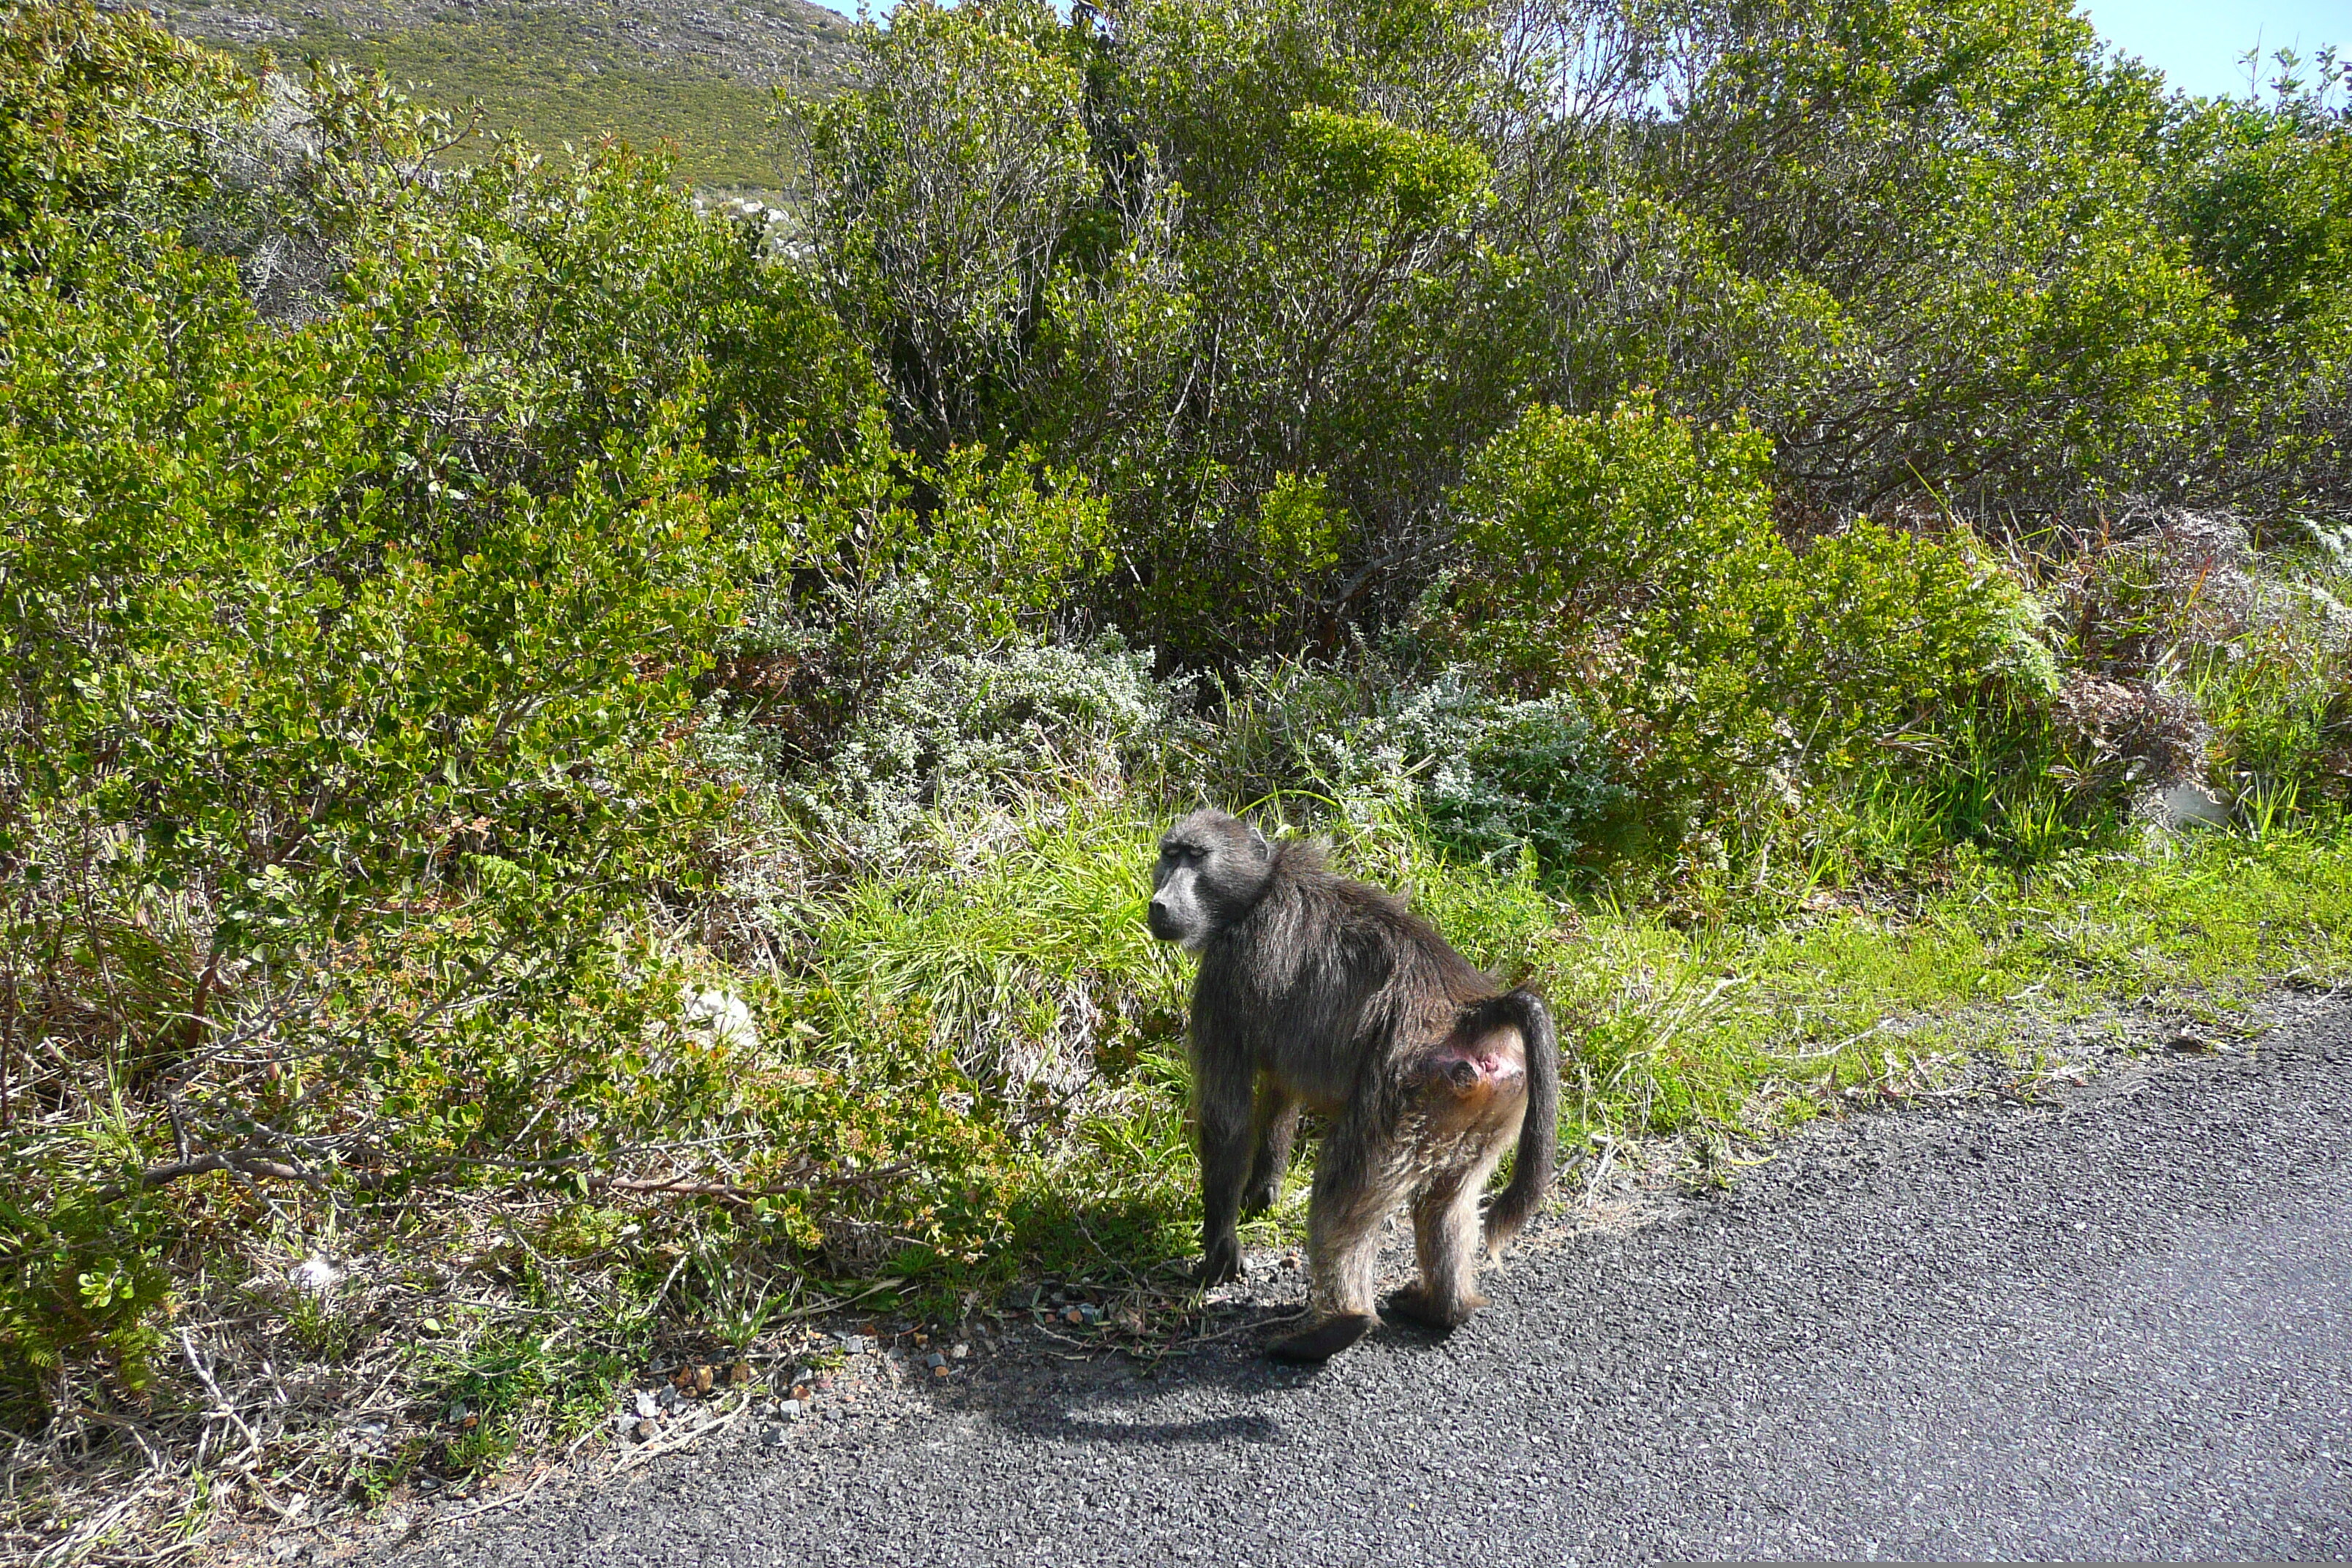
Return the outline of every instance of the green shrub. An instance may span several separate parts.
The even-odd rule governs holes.
[[[31,1220],[62,1237],[130,1224],[131,1210],[95,1194],[171,1137],[307,1168],[356,1157],[430,1160],[501,1146],[538,1095],[570,1092],[555,1047],[644,1018],[648,1003],[613,964],[608,925],[639,911],[653,887],[691,885],[727,798],[685,744],[698,664],[740,611],[740,581],[760,566],[757,530],[703,488],[710,468],[669,408],[551,494],[426,492],[404,519],[370,479],[387,461],[370,391],[391,380],[365,317],[294,332],[256,320],[226,265],[164,249],[152,268],[60,297],[38,282],[0,287],[0,506],[16,522],[0,543],[0,642],[14,675],[0,719],[0,958],[13,1038],[77,1064],[82,1092],[131,1101],[118,1150],[55,1157]],[[127,1275],[97,1332],[119,1347],[157,1293]]]
[[[892,446],[883,412],[867,407],[841,461],[814,468],[786,454],[763,465],[745,504],[776,540],[776,571],[761,582],[744,625],[728,637],[719,684],[775,736],[786,762],[822,761],[890,686],[950,655],[976,655],[1042,633],[1055,610],[1107,566],[1105,509],[1078,475],[1044,465],[1025,447],[995,459],[979,447],[953,447],[934,466]]]
[[[1466,563],[1456,602],[1470,624],[1465,642],[1505,674],[1545,685],[1565,679],[1571,660],[1609,645],[1643,637],[1669,637],[1701,655],[1737,640],[1746,622],[1723,623],[1741,607],[1716,602],[1726,582],[1758,580],[1770,535],[1769,443],[1754,430],[1702,429],[1643,398],[1600,416],[1571,416],[1552,407],[1535,407],[1480,452],[1452,503]]]
[[[1794,550],[1772,530],[1763,439],[1748,430],[1702,431],[1643,402],[1589,417],[1538,407],[1480,455],[1455,499],[1464,562],[1449,607],[1432,629],[1520,690],[1571,697],[1616,755],[1607,771],[1633,790],[1621,850],[1673,849],[1694,832],[1759,831],[1824,781],[1859,766],[1886,764],[1885,747],[1917,731],[1932,738],[1988,682],[2047,694],[2055,668],[2034,635],[2040,612],[2011,577],[1962,533],[1942,540],[1891,531],[1866,520]]]
[[[1797,0],[1767,7],[1712,6],[1706,40],[1663,49],[1691,83],[1668,134],[1652,135],[1638,111],[1622,121],[1628,184],[1672,207],[1678,223],[1619,226],[1625,204],[1607,200],[1593,239],[1565,251],[1547,282],[1565,304],[1596,264],[1637,284],[1570,315],[1633,376],[1664,361],[1652,381],[1682,411],[1718,419],[1742,409],[1772,436],[1790,487],[1858,510],[1915,488],[2032,508],[2067,508],[2202,465],[2209,365],[2228,342],[2227,310],[2179,238],[2151,217],[2165,193],[2162,81],[2137,61],[2112,57],[2086,19],[2060,0]],[[1561,228],[1577,234],[1581,195],[1616,172],[1612,158],[1555,194]],[[1628,50],[1657,49],[1656,34],[1637,26]]]
[[[2036,699],[2057,689],[2057,665],[2042,635],[2042,610],[2008,569],[1963,532],[1939,540],[1887,529],[1865,518],[1793,553],[1794,606],[1779,641],[1764,653],[1771,668],[1769,697],[1814,737],[1815,765],[1845,770],[1865,760],[1858,747],[1910,727],[1936,730],[1943,704],[1987,684]]]
[[[341,237],[352,259],[343,288],[388,334],[380,353],[409,383],[387,392],[409,463],[385,478],[406,496],[453,489],[471,494],[518,482],[540,489],[562,487],[614,437],[633,438],[665,404],[677,405],[729,483],[772,440],[792,441],[821,458],[837,458],[876,387],[859,353],[800,271],[771,255],[757,226],[704,217],[672,183],[669,163],[613,145],[556,158],[513,147],[429,190],[379,160],[374,143],[387,139],[414,153],[420,111],[374,81],[326,73],[312,83],[312,110],[334,132],[310,174],[310,217]]]
[[[17,1168],[37,1190],[33,1194],[0,1195],[0,1430],[35,1429],[69,1384],[68,1363],[93,1357],[108,1366],[121,1387],[142,1394],[152,1379],[150,1358],[163,1342],[152,1318],[168,1297],[170,1283],[162,1244],[163,1216],[151,1198],[112,1203],[78,1184],[72,1167]]]
[[[1610,776],[1615,762],[1588,715],[1570,693],[1493,705],[1446,737],[1441,730],[1424,731],[1421,740],[1434,765],[1423,789],[1423,808],[1436,839],[1458,854],[1486,861],[1513,860],[1524,850],[1555,873],[1593,860],[1620,837],[1632,792]],[[1397,734],[1430,712],[1426,707],[1409,703],[1388,728]]]
[[[2315,526],[2310,548],[2262,560],[2246,559],[2232,616],[2189,616],[2172,656],[2175,683],[2195,701],[2211,732],[2207,771],[2215,790],[2237,802],[2247,823],[2273,824],[2294,810],[2322,811],[2345,805],[2352,787],[2352,566],[2341,531]]]
[[[75,240],[131,246],[155,231],[169,230],[214,193],[222,172],[222,141],[252,118],[258,102],[257,86],[224,58],[175,38],[142,11],[101,12],[88,0],[10,5],[0,16],[0,264],[20,276],[69,273]]]
[[[2217,451],[2200,489],[2271,520],[2310,514],[2340,525],[2352,518],[2352,400],[2346,391],[2347,367],[2352,367],[2352,208],[2341,195],[2352,179],[2352,127],[2342,111],[2341,57],[2323,50],[2315,77],[2303,75],[2293,54],[2282,51],[2273,102],[2220,100],[2197,102],[2180,116],[2168,149],[2179,165],[2161,208],[2163,219],[2179,233],[2231,310],[2232,341],[2215,357]]]
[[[807,112],[815,268],[836,310],[857,326],[922,454],[937,458],[952,444],[1003,438],[992,422],[1013,383],[1066,229],[1099,188],[1083,115],[1084,77],[1061,53],[1060,23],[1038,0],[1003,0],[949,7],[916,0],[895,10],[887,28],[865,25],[856,36],[864,57],[861,85]]]
[[[1118,801],[1133,778],[1149,789],[1161,776],[1178,722],[1170,693],[1151,678],[1150,654],[1129,651],[1113,636],[1091,647],[1016,644],[984,654],[951,654],[896,679],[856,715],[839,746],[822,765],[800,770],[787,790],[798,815],[827,846],[834,862],[877,869],[894,867],[937,824],[954,832],[959,858],[981,851],[987,839],[970,818],[1020,805],[1031,814]]]
[[[1309,820],[1329,813],[1352,821],[1402,809],[1459,858],[1513,866],[1527,850],[1554,876],[1594,864],[1623,832],[1632,793],[1614,776],[1618,760],[1578,700],[1564,691],[1525,700],[1498,695],[1471,671],[1456,667],[1418,680],[1402,666],[1370,657],[1360,668],[1344,671],[1283,661],[1259,661],[1227,679],[1213,724],[1204,736],[1215,798],[1306,805]]]

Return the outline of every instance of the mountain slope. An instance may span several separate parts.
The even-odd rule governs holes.
[[[824,93],[851,69],[850,23],[840,15],[800,0],[230,0],[223,5],[166,2],[148,8],[173,31],[257,61],[266,49],[287,68],[317,55],[380,68],[422,100],[458,110],[478,103],[482,130],[551,145],[614,134],[638,145],[674,141],[683,176],[700,185],[774,188],[784,183],[784,146],[770,121],[773,88]]]

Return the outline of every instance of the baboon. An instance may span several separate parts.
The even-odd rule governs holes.
[[[1530,1216],[1550,1184],[1555,1161],[1558,1068],[1555,1029],[1541,998],[1524,989],[1504,992],[1394,895],[1328,871],[1322,845],[1292,837],[1271,845],[1258,830],[1219,810],[1190,814],[1161,837],[1148,920],[1151,934],[1199,955],[1191,1020],[1196,1124],[1202,1184],[1202,1279],[1213,1284],[1242,1274],[1237,1219],[1269,1209],[1278,1197],[1302,1109],[1327,1121],[1309,1201],[1310,1325],[1269,1348],[1283,1360],[1324,1361],[1379,1324],[1372,1294],[1380,1225],[1401,1202],[1411,1205],[1421,1281],[1388,1301],[1389,1311],[1445,1331],[1486,1303],[1475,1288],[1481,1252],[1491,1262]],[[1512,1180],[1478,1223],[1483,1184],[1516,1139],[1519,1152]]]

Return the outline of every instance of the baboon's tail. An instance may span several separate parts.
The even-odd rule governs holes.
[[[1489,1252],[1499,1249],[1527,1224],[1549,1191],[1556,1167],[1559,1067],[1559,1047],[1553,1021],[1542,999],[1531,991],[1518,988],[1489,1005],[1517,1026],[1524,1044],[1528,1092],[1512,1179],[1487,1210],[1483,1229]]]

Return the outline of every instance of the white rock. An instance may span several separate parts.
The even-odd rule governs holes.
[[[2158,802],[2167,826],[2226,826],[2231,820],[2230,805],[2203,785],[2191,782],[2183,782],[2172,785],[2161,792]]]
[[[681,1018],[688,1031],[714,1045],[725,1045],[740,1050],[757,1050],[760,1038],[749,1006],[739,995],[723,989],[700,989],[689,985],[681,987]]]

